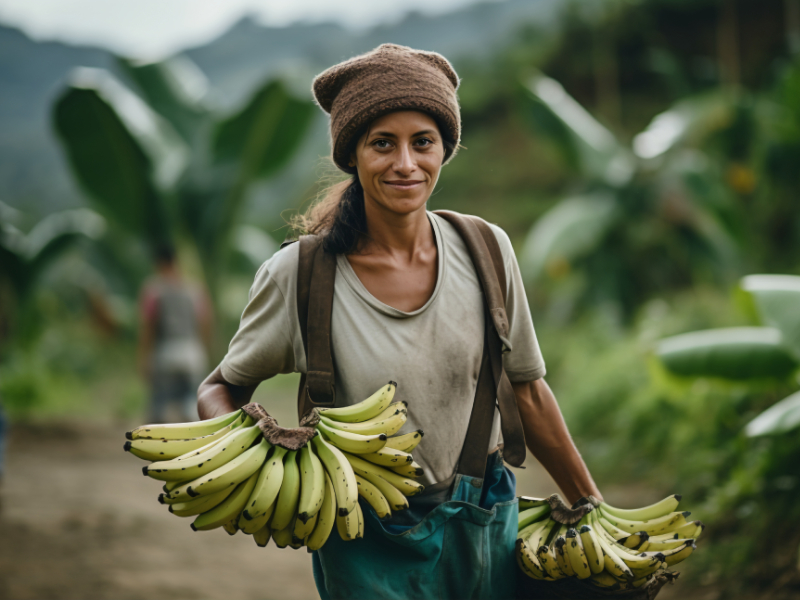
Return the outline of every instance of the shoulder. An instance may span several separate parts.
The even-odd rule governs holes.
[[[271,284],[277,286],[284,295],[296,286],[299,255],[299,243],[291,243],[276,252],[261,265],[256,273],[251,294]]]

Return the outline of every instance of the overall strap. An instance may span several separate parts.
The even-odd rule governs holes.
[[[510,346],[508,339],[509,327],[505,306],[507,287],[504,260],[495,235],[490,226],[480,218],[462,215],[451,211],[434,211],[440,216],[452,224],[464,240],[476,269],[484,294],[484,301],[487,313],[486,320],[483,357],[470,421],[458,468],[459,473],[478,478],[483,478],[494,417],[495,406],[499,408],[504,446],[504,460],[513,466],[521,467],[526,457],[525,439],[513,389],[503,367],[502,359],[503,349]]]
[[[331,341],[331,321],[336,270],[336,256],[325,252],[319,236],[300,236],[297,287],[297,310],[307,361],[307,373],[302,375],[298,395],[298,419],[302,417],[315,406],[333,406],[335,399],[335,381]]]

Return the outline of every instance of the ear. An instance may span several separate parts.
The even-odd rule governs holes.
[[[351,153],[349,163],[348,161],[348,166],[353,167],[357,166],[356,165],[356,162],[355,153]]]

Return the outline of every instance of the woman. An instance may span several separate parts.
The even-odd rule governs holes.
[[[471,479],[482,491],[464,506],[454,492],[454,480],[469,421],[484,349],[484,296],[465,243],[450,223],[425,208],[443,165],[456,154],[461,132],[457,97],[458,77],[444,56],[386,43],[371,52],[332,67],[315,78],[313,89],[318,104],[331,115],[333,161],[353,178],[335,187],[299,221],[303,230],[322,237],[324,251],[337,255],[331,334],[336,377],[336,405],[358,403],[391,378],[399,383],[395,399],[408,401],[407,430],[423,428],[426,436],[413,455],[424,470],[425,495],[411,499],[411,509],[394,515],[388,523],[369,517],[364,539],[345,544],[334,535],[314,557],[315,578],[322,598],[511,597],[515,565],[509,562],[516,529],[513,474],[503,466],[497,446],[500,417],[494,415],[493,446],[483,479]],[[279,373],[306,372],[306,356],[295,304],[299,244],[290,244],[266,262],[258,272],[239,329],[223,362],[199,388],[199,411],[202,419],[228,412],[248,401],[258,383]],[[589,494],[602,498],[570,437],[552,393],[543,378],[545,371],[513,250],[503,230],[491,226],[502,252],[506,278],[508,331],[502,364],[512,384],[528,448],[552,475],[571,503]],[[481,536],[503,514],[502,540],[484,549]],[[452,525],[433,548],[431,532]],[[460,510],[470,524],[455,528]]]

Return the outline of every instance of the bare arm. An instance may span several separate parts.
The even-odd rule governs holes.
[[[527,445],[530,450],[553,478],[567,498],[568,502],[573,503],[583,496],[592,495],[602,501],[602,497],[572,440],[554,395],[543,378],[534,381],[512,384],[516,397]]]
[[[249,402],[257,386],[239,386],[232,384],[225,380],[219,366],[200,384],[198,391],[198,411],[201,419],[208,419],[234,411]]]

